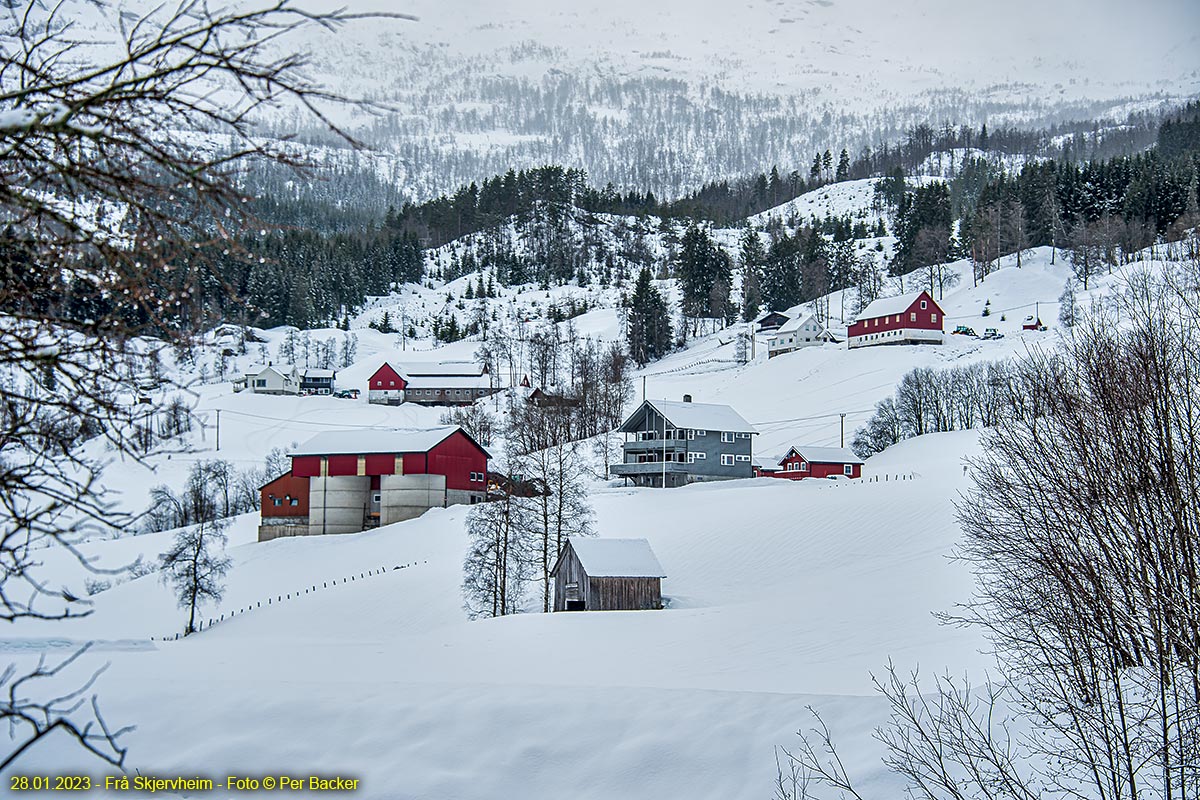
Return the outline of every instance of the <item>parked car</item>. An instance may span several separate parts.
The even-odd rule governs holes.
[[[333,397],[343,399],[358,399],[360,393],[360,389],[342,389],[334,392]]]

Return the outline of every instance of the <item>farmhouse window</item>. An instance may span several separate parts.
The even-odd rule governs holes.
[[[800,461],[800,471],[805,472],[809,471],[809,467],[808,462],[804,461]]]
[[[853,466],[847,463],[844,467],[844,474],[848,476],[852,476],[853,472]]]
[[[390,387],[394,387],[395,386],[395,382],[393,381],[389,381],[389,385]]]
[[[705,452],[697,452],[689,455],[694,455],[696,460],[705,460],[707,456]]]
[[[733,432],[721,432],[721,439],[722,443],[730,443],[734,442],[735,437]]]
[[[703,429],[700,429],[696,430],[696,435],[699,436],[705,436],[707,435],[707,431]]]
[[[937,314],[936,312],[931,314],[931,322],[937,323]]]
[[[736,460],[740,462],[750,462],[750,455],[737,455]]]
[[[272,498],[274,507],[275,506],[281,506],[282,502],[281,498]]]
[[[721,466],[733,466],[735,462],[734,456],[731,454],[721,454]]]
[[[920,306],[921,309],[924,310],[927,308],[927,301],[923,300],[922,299]]]
[[[911,312],[910,315],[910,321],[915,322],[917,317],[916,312]]]
[[[687,434],[687,439],[691,440],[695,438],[696,431],[693,429],[688,429]]]
[[[299,505],[299,501],[298,498],[291,498],[289,504],[289,505],[294,507]]]

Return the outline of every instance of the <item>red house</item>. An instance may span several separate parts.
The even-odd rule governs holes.
[[[408,383],[407,379],[385,362],[368,380],[368,399],[370,403],[381,403],[385,404],[402,403],[404,399],[404,391]]]
[[[847,448],[802,446],[790,448],[786,455],[779,459],[776,467],[756,467],[756,476],[799,480],[807,478],[829,478],[834,475],[849,478],[861,478],[863,461]]]
[[[865,308],[856,322],[848,327],[848,348],[888,344],[915,343],[944,343],[943,323],[945,314],[927,290],[873,301]]]
[[[262,487],[262,523],[259,530],[259,541],[292,535],[350,533],[415,517],[432,508],[486,500],[488,452],[457,425],[424,430],[350,430],[322,432],[291,453],[292,470]]]

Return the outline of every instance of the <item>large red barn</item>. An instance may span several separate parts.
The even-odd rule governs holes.
[[[424,430],[380,430],[368,429],[322,432],[291,453],[291,471],[263,487],[263,507],[259,541],[289,535],[353,532],[418,516],[429,508],[482,501],[486,498],[488,452],[457,425]],[[285,498],[286,506],[274,502],[276,497]],[[290,500],[304,498],[294,505]],[[295,513],[281,513],[289,508]]]
[[[944,312],[927,290],[903,295],[875,300],[864,309],[856,322],[848,326],[848,348],[887,344],[916,343],[944,343]]]

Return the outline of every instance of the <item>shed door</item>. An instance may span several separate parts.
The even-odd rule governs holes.
[[[565,590],[565,611],[581,611],[586,610],[585,601],[580,597],[579,584],[575,582],[566,583]]]

